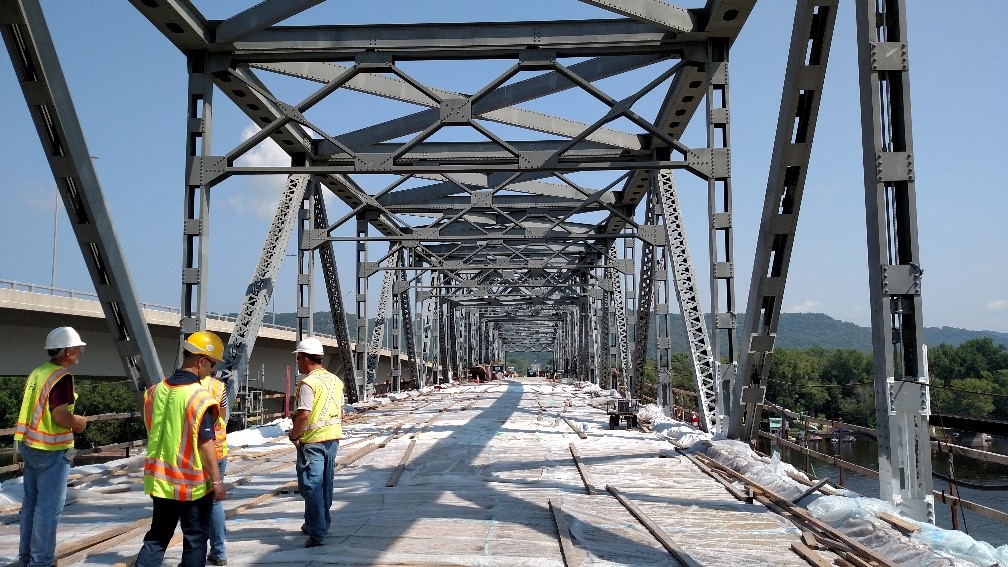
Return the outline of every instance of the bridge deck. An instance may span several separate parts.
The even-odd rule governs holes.
[[[302,549],[302,501],[293,489],[295,452],[284,436],[233,451],[226,480],[237,483],[224,506],[228,513],[228,565],[294,565],[565,565],[551,499],[570,534],[571,565],[663,565],[676,563],[659,541],[604,487],[611,484],[658,525],[684,553],[703,565],[808,565],[789,548],[802,534],[788,521],[759,504],[741,503],[663,440],[639,430],[608,429],[608,416],[575,388],[532,378],[453,388],[414,397],[348,416],[338,461],[348,466],[338,469],[329,543],[320,548]],[[79,468],[72,472],[80,486],[72,489],[59,530],[60,565],[109,565],[130,563],[149,524],[150,501],[143,493],[138,456],[94,476]],[[17,543],[17,516],[9,513],[0,529],[0,546],[9,561]],[[590,496],[572,457],[572,443],[598,493]],[[410,446],[414,445],[395,486],[387,487]],[[177,543],[168,552],[165,565],[176,565],[182,549]],[[564,418],[587,431],[582,440]]]

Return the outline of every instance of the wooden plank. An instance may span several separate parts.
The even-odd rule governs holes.
[[[567,417],[563,417],[563,419],[572,430],[582,439],[586,439],[587,437],[586,433],[582,429],[578,427]]]
[[[646,515],[642,512],[614,486],[610,485],[606,485],[606,489],[656,538],[677,561],[686,567],[699,567],[702,565],[688,555],[682,548],[678,546],[666,532]]]
[[[386,483],[386,487],[394,487],[402,474],[416,443],[416,439],[414,437],[411,441],[408,447],[396,468],[394,472]]]
[[[561,551],[565,566],[574,567],[580,565],[582,561],[577,554],[570,537],[570,532],[563,514],[561,506],[557,500],[549,499],[548,503],[554,519],[558,532],[560,541]]]
[[[868,561],[850,552],[845,552],[841,554],[842,559],[846,561],[854,567],[872,567],[872,564]]]
[[[813,527],[817,530],[824,533],[848,546],[861,557],[868,558],[888,567],[896,567],[890,561],[876,555],[869,549],[858,542],[847,537],[843,534],[817,519],[806,510],[794,504],[766,488],[753,481],[744,475],[705,456],[699,455],[708,464],[749,485],[752,490],[758,491],[765,499],[786,510],[791,514],[799,518],[808,525]]]
[[[823,558],[815,551],[814,551],[801,542],[791,542],[791,550],[804,559],[811,565],[814,567],[831,567],[831,563]]]
[[[881,512],[878,517],[905,535],[908,535],[915,532],[920,531],[920,527],[909,522],[892,514]]]
[[[576,446],[572,443],[569,443],[569,448],[575,463],[575,465],[589,495],[593,495],[597,494],[597,490],[593,482],[591,482],[585,465],[581,460]]]
[[[728,492],[734,496],[737,500],[752,504],[753,498],[751,494],[746,494],[741,491],[728,479],[715,471],[690,455],[685,453],[680,450],[680,453],[688,459],[703,472],[723,485]]]
[[[802,500],[807,497],[821,488],[829,482],[829,478],[824,478],[790,501],[794,504],[798,504]]]

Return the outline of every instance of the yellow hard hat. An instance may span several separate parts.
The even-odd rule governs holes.
[[[207,331],[197,331],[189,336],[183,344],[183,348],[187,351],[191,353],[207,356],[217,362],[222,362],[224,346],[222,340],[214,333]]]

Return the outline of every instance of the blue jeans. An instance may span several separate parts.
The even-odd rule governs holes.
[[[225,519],[225,512],[221,501],[214,500],[212,510],[209,537],[209,555],[217,559],[226,559],[225,538],[226,534]],[[226,457],[218,460],[220,475],[220,479],[224,479],[227,463]]]
[[[305,499],[305,511],[304,515],[307,532],[311,538],[324,543],[331,523],[330,510],[332,501],[335,467],[335,459],[339,443],[338,439],[299,445],[297,451],[297,470],[299,494]]]
[[[207,542],[214,496],[212,492],[194,501],[182,501],[153,497],[153,510],[151,527],[144,537],[143,544],[135,563],[135,567],[161,567],[165,552],[174,534],[177,525],[181,523],[183,538],[183,550],[180,567],[204,567],[206,563]]]
[[[55,563],[57,524],[65,503],[70,463],[66,450],[51,451],[33,448],[21,443],[20,454],[24,464],[23,480],[24,488],[24,495],[20,512],[20,533],[18,563],[22,567],[49,567]]]

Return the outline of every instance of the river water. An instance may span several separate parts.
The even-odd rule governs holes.
[[[839,444],[834,440],[826,439],[809,442],[809,449],[828,455],[837,455],[838,445],[842,445],[841,459],[875,470],[878,468],[877,443],[874,439],[859,437]],[[1008,524],[968,510],[959,509],[959,529],[969,534],[975,539],[987,542],[996,547],[1008,544]],[[1008,487],[1008,473],[1003,466],[978,461],[958,455],[954,459],[955,479],[990,486]],[[961,498],[1001,511],[1008,511],[1008,490],[982,490],[960,487],[959,494]],[[863,495],[875,498],[879,498],[879,480],[844,470],[844,487]],[[776,444],[770,445],[763,439],[760,450],[768,455],[772,450],[781,453],[781,458],[799,470],[805,471],[805,456],[799,452],[784,448],[782,453]],[[809,475],[818,478],[829,477],[834,484],[840,485],[839,468],[813,458],[810,462]],[[952,525],[950,506],[943,504],[936,498],[936,522],[939,527],[951,529]],[[985,450],[1008,455],[1008,438],[995,436]],[[950,477],[947,456],[933,455],[932,465],[934,472]],[[946,481],[934,478],[935,491],[948,493],[950,487]]]

